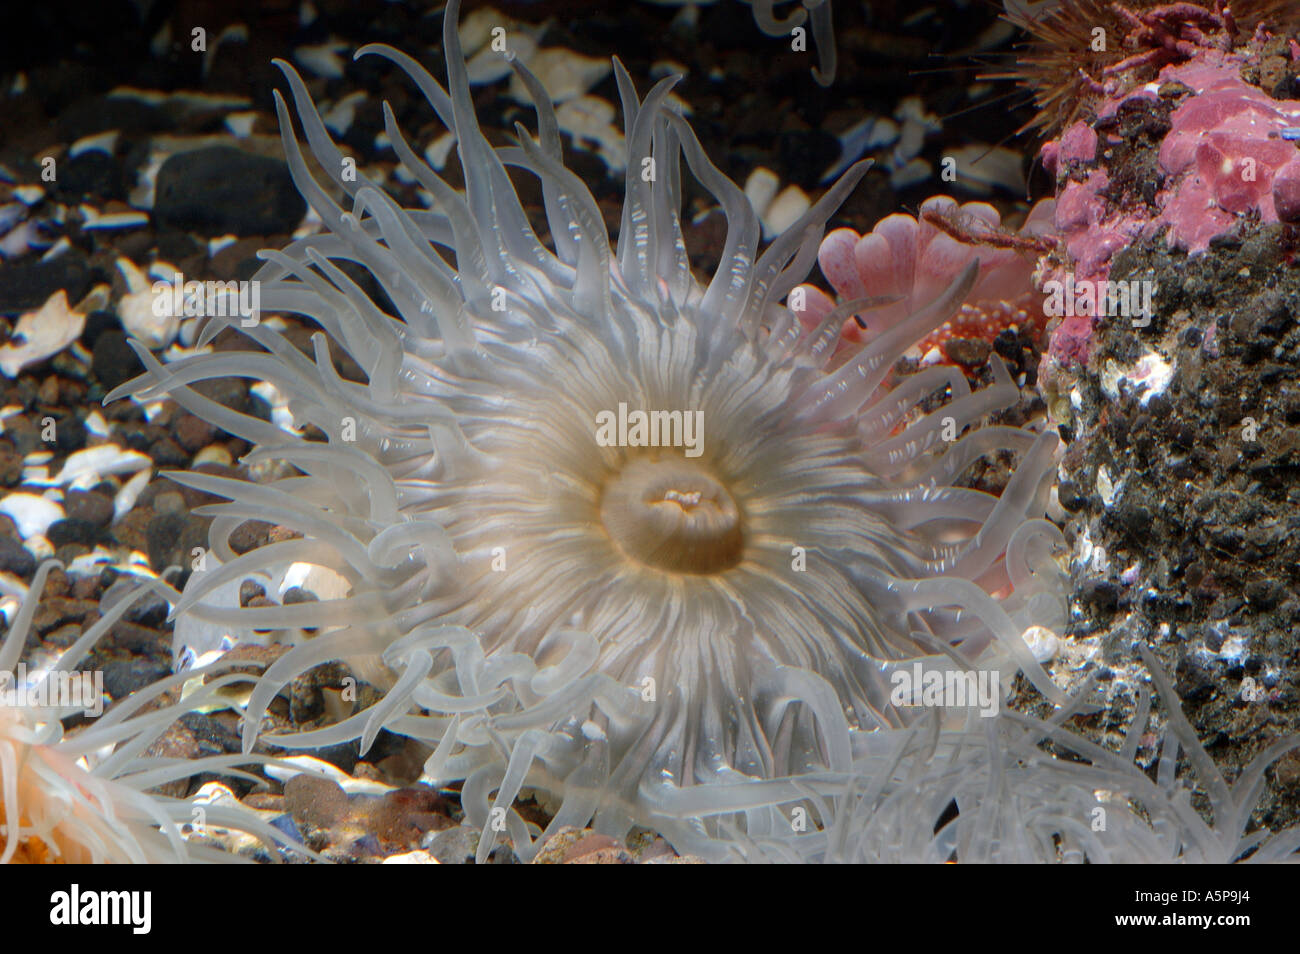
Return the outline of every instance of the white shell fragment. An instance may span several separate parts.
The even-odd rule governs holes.
[[[24,339],[16,344],[12,341],[0,348],[0,370],[9,378],[15,377],[22,368],[34,364],[60,352],[79,337],[84,329],[85,316],[69,308],[65,290],[59,290],[52,295],[38,311],[26,313],[20,317],[14,329],[14,336]]]
[[[117,310],[124,330],[152,350],[162,349],[175,340],[179,327],[179,317],[169,313],[170,309],[160,309],[165,313],[156,315],[156,298],[152,290],[152,285],[129,259],[119,258],[116,264],[128,287],[128,294],[124,295],[118,304]]]
[[[791,185],[778,192],[779,180],[775,173],[763,167],[758,167],[752,171],[745,184],[744,191],[760,220],[765,238],[770,238],[782,232],[795,222],[811,205],[810,198],[797,186]]]
[[[54,483],[75,488],[92,487],[109,474],[131,473],[152,467],[152,461],[147,455],[111,444],[104,444],[76,451],[69,456]]]
[[[585,94],[604,79],[612,69],[611,60],[590,58],[563,48],[545,48],[537,51],[531,58],[525,60],[526,65],[535,74],[554,102],[559,103]],[[508,95],[520,102],[532,102],[521,80],[515,77],[512,81]]]
[[[345,62],[338,54],[347,49],[347,44],[335,41],[316,45],[303,45],[294,50],[293,59],[314,74],[327,79],[338,79],[344,76]]]
[[[569,133],[579,146],[591,145],[611,172],[620,172],[625,168],[626,156],[626,142],[621,126],[616,123],[616,111],[613,105],[600,97],[584,95],[560,104],[556,110],[557,123],[562,130]]]

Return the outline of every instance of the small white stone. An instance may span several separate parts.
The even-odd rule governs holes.
[[[53,546],[43,534],[38,534],[24,540],[24,547],[39,561],[51,558],[56,554]]]
[[[1035,658],[1039,663],[1046,663],[1055,658],[1059,654],[1061,647],[1061,639],[1052,631],[1044,627],[1035,625],[1030,627],[1023,632],[1022,638]]]
[[[556,111],[557,123],[562,130],[569,133],[578,144],[590,143],[611,172],[623,171],[626,161],[626,142],[620,125],[615,122],[616,112],[614,105],[599,97],[584,95],[560,104]]]
[[[446,132],[439,136],[425,149],[424,156],[431,168],[442,171],[456,142],[456,136],[450,132]]]
[[[384,859],[381,864],[405,865],[410,864],[441,864],[436,858],[425,850],[414,850],[407,853],[389,856]]]
[[[55,522],[64,519],[64,511],[62,505],[55,500],[32,494],[19,492],[10,494],[0,501],[0,512],[9,516],[14,522],[20,535],[25,541],[32,537],[45,534],[50,526]]]
[[[251,135],[258,114],[254,111],[230,113],[224,118],[224,124],[231,134],[238,138],[246,138]]]
[[[337,54],[346,49],[346,44],[335,42],[329,42],[324,44],[300,46],[293,52],[293,59],[306,69],[325,79],[338,79],[344,76],[344,60]]]
[[[1112,506],[1116,493],[1116,489],[1109,474],[1108,470],[1104,465],[1098,469],[1096,485],[1098,493],[1104,505],[1108,507]]]
[[[331,107],[322,117],[325,126],[338,136],[343,136],[351,126],[354,120],[357,107],[366,99],[368,94],[364,91],[357,91],[345,96]]]
[[[121,133],[117,130],[109,130],[104,132],[80,138],[73,143],[68,150],[68,158],[74,158],[86,152],[99,151],[112,156]]]
[[[772,203],[780,187],[780,180],[774,172],[763,167],[757,167],[750,174],[745,183],[744,192],[756,214],[761,217]]]
[[[230,467],[233,463],[233,458],[228,449],[221,444],[212,444],[201,449],[194,457],[191,466],[195,467],[208,462]]]
[[[770,237],[781,234],[796,222],[811,206],[811,202],[806,193],[796,185],[790,185],[780,192],[768,207],[765,213],[761,218],[764,234]]]
[[[112,444],[103,444],[74,452],[68,457],[55,481],[62,486],[82,487],[93,486],[105,476],[113,474],[131,473],[152,468],[152,460],[147,455]]]
[[[142,212],[132,211],[128,212],[111,213],[105,215],[95,214],[86,220],[82,226],[83,230],[94,230],[107,231],[143,227],[149,224],[149,217]]]
[[[36,185],[24,185],[16,187],[12,190],[13,197],[28,206],[33,206],[43,200],[46,194],[43,187]]]
[[[97,409],[92,409],[87,414],[83,423],[88,433],[98,437],[108,437],[111,433],[111,428],[102,415]]]
[[[586,94],[609,74],[612,68],[611,61],[604,58],[590,58],[564,48],[548,48],[539,50],[526,61],[527,66],[536,76],[554,103],[560,103]],[[520,102],[532,102],[522,81],[514,76],[509,92],[510,96]]]
[[[133,508],[139,496],[150,481],[152,468],[141,470],[130,478],[115,495],[113,524],[118,521]]]

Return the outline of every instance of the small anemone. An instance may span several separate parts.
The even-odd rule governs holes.
[[[1021,671],[1053,701],[1066,701],[1020,639],[1027,626],[1064,623],[1063,585],[1052,555],[1061,534],[1042,518],[1057,438],[1012,427],[977,428],[949,443],[940,436],[951,423],[961,431],[1020,397],[1004,366],[994,360],[994,385],[976,393],[953,368],[926,369],[892,390],[883,384],[904,350],[951,318],[980,276],[971,260],[861,347],[836,354],[842,320],[888,301],[847,302],[810,330],[782,302],[812,267],[827,220],[867,169],[860,164],[763,250],[758,219],[742,191],[708,160],[690,126],[669,107],[670,76],[641,98],[616,60],[629,154],[620,240],[612,248],[595,197],[564,164],[554,112],[538,81],[518,62],[511,64],[536,101],[538,137],[518,127],[518,146],[493,148],[478,129],[451,2],[443,25],[449,88],[391,46],[363,47],[406,71],[457,140],[466,191],[456,191],[419,158],[385,105],[386,130],[400,161],[437,203],[437,211],[405,210],[349,162],[329,136],[298,74],[281,62],[309,147],[330,184],[312,178],[281,95],[275,97],[290,172],[326,230],[264,255],[262,307],[301,314],[321,326],[305,356],[271,323],[212,318],[201,341],[231,328],[253,346],[198,354],[165,365],[137,346],[147,373],[108,396],[171,397],[188,410],[257,446],[245,462],[291,465],[266,484],[189,472],[172,479],[227,500],[198,510],[212,518],[207,568],[193,573],[176,608],[176,655],[211,651],[223,638],[293,644],[262,676],[247,705],[244,742],[251,749],[269,701],[298,674],[343,659],[386,695],[336,724],[261,738],[279,747],[316,748],[358,738],[367,747],[382,728],[429,744],[428,779],[461,782],[467,822],[481,828],[480,860],[503,832],[526,859],[539,829],[515,807],[525,790],[542,793],[554,809],[549,831],[586,824],[619,838],[636,824],[659,830],[683,850],[723,857],[732,832],[768,831],[809,773],[850,770],[863,737],[915,718],[889,701],[890,667],[921,658],[936,666]],[[724,209],[729,227],[717,274],[702,282],[692,273],[680,223],[682,161]],[[294,419],[325,436],[313,441],[205,398],[191,384],[228,375],[268,380],[287,398]],[[1016,451],[1022,461],[1000,497],[954,484],[985,452]],[[512,166],[540,180],[550,245],[539,240],[506,171]],[[242,580],[282,593],[291,577],[321,599],[279,606],[240,606]],[[296,534],[239,555],[230,536],[245,520],[271,521]],[[340,350],[354,358],[366,380],[341,379],[331,357]],[[339,261],[361,264],[383,294],[368,295]]]
[[[102,699],[89,700],[90,682],[75,670],[87,654],[137,601],[152,591],[175,601],[179,594],[158,581],[150,581],[101,609],[104,615],[34,679],[19,684],[17,667],[46,578],[58,564],[49,560],[38,569],[30,589],[0,645],[0,783],[0,863],[161,863],[239,860],[211,847],[188,845],[181,827],[194,821],[194,804],[155,794],[149,790],[211,770],[239,776],[231,766],[267,760],[260,756],[220,756],[193,760],[150,757],[147,752],[179,718],[214,700],[223,687],[246,676],[218,676],[178,704],[158,705],[164,694],[181,686],[182,681],[216,674],[222,665],[161,680],[117,703],[87,725],[65,733],[63,721],[84,711],[102,708]],[[239,807],[204,805],[205,824],[252,834],[271,847],[285,839],[278,831]]]

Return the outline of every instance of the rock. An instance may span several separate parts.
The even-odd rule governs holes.
[[[92,275],[84,255],[74,249],[47,262],[35,261],[23,261],[6,264],[0,284],[0,314],[17,314],[41,308],[56,292],[63,291],[70,302],[79,302],[90,289]]]
[[[173,429],[176,441],[183,449],[191,454],[195,453],[212,442],[216,432],[212,425],[192,414],[184,413],[174,422]]]
[[[22,476],[23,456],[17,452],[11,443],[7,441],[0,443],[0,485],[11,487],[19,483]]]
[[[19,541],[6,536],[0,538],[0,572],[9,573],[24,579],[30,578],[36,569],[36,559]]]
[[[532,863],[537,864],[633,864],[634,860],[621,843],[609,836],[597,833],[589,829],[565,828],[553,835],[541,848]]]
[[[265,544],[268,540],[270,531],[274,525],[263,521],[249,520],[242,523],[232,532],[229,541],[232,550],[237,554],[244,554]]]
[[[120,700],[132,693],[170,675],[172,670],[168,664],[146,658],[107,663],[103,666],[104,680],[104,687],[113,700]]]
[[[293,232],[306,211],[305,203],[294,187],[286,164],[281,160],[251,155],[233,147],[216,146],[173,155],[166,160],[158,173],[154,216],[160,226],[194,231],[207,236],[230,234],[256,236]]]
[[[92,355],[92,372],[105,389],[113,389],[143,372],[144,368],[139,359],[127,343],[127,335],[120,330],[112,329],[101,332],[95,340]]]
[[[114,157],[99,149],[89,149],[69,159],[65,159],[59,168],[55,192],[66,202],[75,203],[87,198],[112,199],[126,199],[122,167]]]
[[[451,806],[433,789],[420,786],[413,786],[394,790],[382,796],[371,815],[371,829],[381,840],[404,845],[419,842],[424,834],[431,830],[441,830],[453,827],[454,823],[449,816]]]
[[[421,846],[443,864],[465,864],[472,863],[475,857],[480,833],[464,824],[425,836]]]
[[[64,504],[66,519],[85,522],[97,528],[107,527],[114,514],[113,499],[104,494],[93,491],[70,490],[66,496]]]
[[[39,633],[43,635],[51,630],[69,623],[81,624],[87,617],[97,613],[98,603],[92,600],[76,600],[61,596],[52,598],[44,598],[37,610],[33,619],[33,628]]]
[[[64,519],[51,524],[44,536],[57,548],[69,544],[83,544],[89,547],[95,543],[99,535],[98,529],[92,524],[84,520]]]
[[[299,823],[312,828],[326,828],[346,818],[349,812],[349,798],[337,782],[304,773],[291,777],[284,785],[285,808]]]
[[[991,343],[983,339],[975,338],[957,338],[946,341],[943,349],[949,359],[964,367],[978,367],[986,361],[992,349]]]
[[[191,562],[190,551],[195,547],[207,547],[206,521],[181,513],[155,515],[150,521],[146,531],[150,564],[159,573],[174,563],[188,570]]]

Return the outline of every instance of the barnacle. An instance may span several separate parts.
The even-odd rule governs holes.
[[[310,174],[282,97],[275,100],[293,180],[329,230],[265,254],[260,297],[265,309],[297,312],[321,325],[308,358],[271,326],[213,318],[202,340],[231,327],[258,347],[199,354],[164,366],[138,346],[147,373],[108,397],[169,395],[190,411],[257,445],[247,461],[292,464],[291,475],[261,483],[188,472],[173,479],[228,500],[199,510],[213,518],[207,568],[193,573],[175,610],[177,655],[212,649],[223,636],[254,642],[270,629],[294,647],[267,669],[247,704],[245,747],[255,744],[268,702],[296,674],[341,659],[387,692],[377,704],[326,727],[263,737],[275,746],[313,748],[359,738],[366,747],[383,728],[432,745],[426,776],[460,781],[467,820],[482,829],[481,859],[504,830],[521,856],[532,855],[536,831],[513,806],[524,788],[546,793],[555,808],[550,829],[587,824],[620,837],[636,824],[662,831],[679,848],[718,858],[758,833],[793,834],[781,808],[805,800],[810,773],[853,773],[856,753],[876,731],[905,726],[914,716],[889,704],[888,671],[900,661],[1025,673],[1047,696],[1064,701],[1019,636],[1030,623],[1063,623],[1062,587],[1051,553],[1060,533],[1042,519],[1056,438],[1010,427],[978,428],[948,444],[939,436],[1018,400],[1018,389],[995,359],[993,386],[976,393],[954,368],[926,369],[893,389],[881,387],[902,352],[951,317],[978,279],[971,261],[862,347],[837,350],[842,320],[874,303],[850,301],[809,330],[781,302],[811,268],[828,218],[866,170],[858,165],[761,253],[759,223],[743,192],[708,160],[689,125],[666,105],[675,77],[659,82],[642,101],[616,62],[629,152],[619,245],[612,250],[594,196],[563,164],[554,113],[538,81],[513,63],[537,104],[538,138],[519,128],[517,147],[492,148],[481,133],[470,100],[452,1],[444,24],[447,90],[408,56],[384,45],[361,48],[403,68],[458,140],[466,192],[455,191],[417,156],[386,107],[386,131],[403,165],[437,202],[438,212],[405,210],[350,164],[331,140],[297,73],[282,63],[311,153],[352,203],[344,210]],[[717,273],[705,284],[692,275],[680,224],[681,160],[724,208],[729,228]],[[325,440],[309,440],[209,400],[189,385],[225,375],[265,378],[287,397],[296,421],[317,427]],[[1000,447],[1021,453],[1021,463],[1000,497],[952,484],[974,460]],[[536,236],[506,169],[521,168],[540,179],[552,249]],[[322,599],[282,606],[240,606],[241,580],[279,593],[290,575]],[[296,535],[237,555],[230,536],[247,519],[276,522]],[[351,354],[367,380],[343,380],[332,362],[335,348]],[[384,294],[368,296],[340,260],[363,264]],[[613,414],[620,440],[596,439]],[[937,392],[949,397],[936,411],[920,407]],[[685,434],[689,420],[703,421],[697,444]]]
[[[17,682],[16,669],[45,581],[56,563],[50,560],[38,569],[30,590],[0,644],[0,756],[0,863],[127,863],[236,860],[229,854],[210,847],[187,845],[181,827],[195,820],[192,803],[155,794],[149,790],[208,771],[230,772],[235,764],[266,761],[262,756],[219,756],[192,760],[148,757],[148,750],[179,718],[213,700],[223,687],[245,676],[219,676],[181,703],[159,705],[165,694],[187,679],[216,673],[223,666],[161,680],[113,706],[87,725],[65,734],[63,721],[89,705],[87,692],[76,686],[77,668],[91,649],[138,600],[152,589],[174,599],[178,594],[158,581],[139,586],[102,610],[103,616],[28,685]],[[237,806],[209,805],[203,807],[206,824],[247,832],[272,845],[284,839],[278,831]],[[74,702],[67,699],[69,685],[76,689]]]

